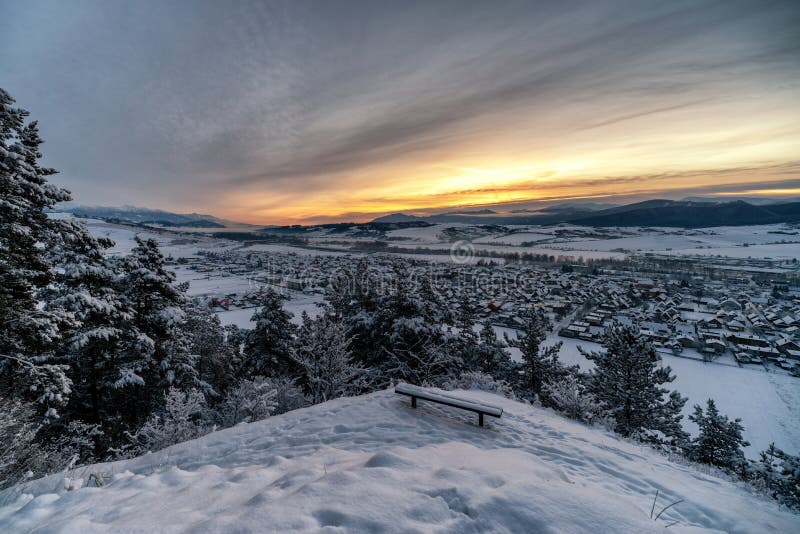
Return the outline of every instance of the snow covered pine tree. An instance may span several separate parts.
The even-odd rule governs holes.
[[[729,420],[727,416],[720,414],[713,399],[708,399],[705,413],[701,406],[695,404],[693,413],[688,419],[697,424],[699,429],[699,434],[693,438],[687,448],[687,456],[695,461],[712,465],[731,470],[735,470],[744,466],[746,462],[742,448],[750,445],[742,436],[743,428],[740,419]]]
[[[314,404],[360,391],[364,384],[364,370],[353,362],[349,346],[349,334],[343,322],[324,314],[312,320],[304,311],[302,318],[303,323],[300,329],[296,345],[292,350],[292,358],[303,368],[299,380],[306,388]]]
[[[647,441],[675,446],[684,443],[687,437],[681,426],[681,410],[686,401],[677,391],[670,392],[660,385],[675,380],[669,367],[659,367],[660,358],[651,344],[641,336],[637,327],[615,324],[606,329],[603,341],[606,351],[584,352],[585,357],[596,364],[588,377],[587,390],[599,401],[615,420],[614,430],[625,436],[634,436]]]
[[[139,400],[136,412],[141,415],[147,415],[162,404],[166,395],[173,386],[185,389],[200,387],[194,360],[195,356],[190,352],[190,341],[184,328],[185,318],[183,307],[185,300],[185,286],[176,284],[174,273],[166,269],[165,260],[155,240],[135,237],[136,245],[124,263],[126,296],[132,308],[132,323],[139,331],[139,343],[147,349],[138,361],[131,362],[121,380],[119,386],[126,383],[144,385],[144,391]]]
[[[287,299],[270,287],[262,298],[259,309],[255,312],[251,319],[255,324],[254,328],[247,333],[245,344],[245,359],[243,371],[250,376],[296,376],[299,371],[297,364],[290,356],[290,349],[296,327],[291,322],[292,315],[283,308],[283,303]]]
[[[558,354],[563,343],[559,342],[549,347],[541,347],[550,328],[550,323],[548,319],[541,311],[531,308],[524,312],[523,317],[524,323],[521,331],[516,338],[506,337],[506,341],[509,346],[517,348],[521,351],[523,361],[519,378],[517,382],[517,394],[522,398],[532,400],[538,396],[542,400],[543,404],[548,405],[547,393],[542,389],[545,384],[558,381],[575,370],[566,367],[559,361]]]
[[[48,244],[58,241],[60,226],[44,212],[58,202],[70,200],[69,193],[48,183],[46,177],[57,171],[39,165],[41,140],[36,122],[25,123],[28,112],[13,106],[16,101],[5,91],[0,88],[0,356],[0,382],[5,395],[32,398],[40,404],[42,412],[51,418],[57,417],[57,409],[67,403],[70,386],[65,367],[51,362],[49,356],[58,337],[58,315],[39,306],[39,294],[52,281],[52,266],[47,256]]]
[[[143,381],[129,379],[141,371],[136,365],[148,352],[150,345],[142,342],[140,333],[131,320],[133,313],[122,283],[122,273],[118,259],[105,255],[105,250],[114,244],[110,240],[93,238],[84,225],[66,220],[61,222],[63,226],[63,242],[52,250],[60,267],[55,274],[53,282],[46,292],[47,302],[45,309],[57,312],[69,320],[62,321],[62,341],[56,349],[57,361],[68,366],[69,377],[73,383],[73,390],[68,410],[68,418],[101,428],[103,432],[94,432],[96,458],[102,458],[110,447],[124,439],[123,430],[134,422],[128,400],[144,385]]]

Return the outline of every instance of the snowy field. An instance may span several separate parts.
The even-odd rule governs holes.
[[[625,253],[610,251],[582,249],[563,249],[551,244],[540,246],[505,246],[498,244],[487,244],[479,242],[472,242],[472,247],[477,251],[483,251],[501,254],[507,253],[528,254],[535,254],[553,256],[570,256],[574,258],[582,257],[586,259],[624,259],[628,255]],[[445,242],[447,243],[432,244],[422,243],[413,245],[413,248],[428,248],[437,250],[448,249],[453,243]],[[411,244],[400,244],[401,247],[411,247]],[[445,258],[450,259],[445,254]]]
[[[277,244],[249,244],[242,247],[244,251],[261,252],[292,253],[300,255],[313,256],[335,256],[350,255],[357,256],[361,254],[355,253],[348,250],[332,250],[334,249],[325,250],[305,248],[296,246]]]
[[[244,424],[132,460],[89,466],[69,474],[71,478],[88,477],[90,473],[106,473],[114,479],[103,487],[64,491],[61,474],[29,483],[22,495],[0,494],[0,522],[7,532],[398,532],[560,532],[657,532],[696,533],[704,532],[781,533],[800,532],[800,516],[779,510],[776,504],[750,492],[745,487],[668,460],[652,450],[627,442],[605,431],[569,421],[548,410],[535,408],[484,392],[457,392],[463,397],[504,407],[504,416],[480,429],[472,414],[423,402],[413,411],[407,399],[387,390],[364,396],[340,399],[250,424]],[[682,498],[656,521],[649,517],[656,490],[660,493],[655,512]]]
[[[687,432],[696,433],[698,428],[686,417],[693,412],[693,405],[698,404],[704,406],[708,398],[714,399],[721,412],[733,418],[741,418],[745,429],[744,436],[752,445],[744,450],[749,458],[758,459],[760,451],[766,449],[773,441],[778,447],[794,454],[800,450],[800,380],[787,374],[769,373],[759,368],[742,368],[735,366],[698,361],[661,353],[662,363],[671,367],[677,379],[666,387],[676,390],[689,399],[683,410],[685,416],[682,422]],[[544,345],[564,342],[559,357],[567,365],[580,365],[582,370],[590,369],[594,365],[581,355],[577,347],[581,346],[588,351],[601,349],[598,344],[551,335]]]
[[[800,242],[796,243],[784,243],[762,244],[743,246],[735,246],[700,249],[685,249],[673,250],[671,254],[687,256],[706,256],[745,259],[751,258],[756,259],[791,260],[800,258]]]
[[[563,224],[554,226],[516,225],[504,226],[505,231],[484,235],[472,225],[456,223],[440,223],[428,227],[399,229],[385,232],[391,246],[448,250],[454,239],[447,236],[447,231],[466,232],[475,231],[475,237],[470,239],[474,249],[494,253],[521,253],[601,259],[608,258],[620,259],[633,254],[655,253],[664,255],[752,259],[792,260],[800,257],[800,232],[796,226],[785,224],[693,229],[659,228],[590,228]],[[239,249],[251,251],[293,253],[301,255],[360,255],[341,242],[357,243],[376,239],[355,237],[343,233],[331,234],[326,231],[316,231],[303,234],[313,248],[279,244],[258,244],[237,242],[205,236],[195,231],[181,233],[113,224],[94,219],[81,219],[88,224],[93,234],[111,238],[117,242],[111,253],[124,254],[132,248],[134,235],[157,239],[166,254],[176,257],[191,257],[201,250],[222,250]],[[432,261],[451,261],[448,254],[402,254],[411,258]],[[73,217],[69,214],[54,213],[53,217]],[[587,235],[602,235],[602,238],[586,238]]]
[[[636,253],[650,253],[692,256],[715,256],[735,258],[749,258],[792,259],[800,257],[800,233],[795,226],[784,224],[693,229],[659,228],[591,228],[568,225],[544,226],[506,226],[508,231],[474,238],[471,242],[476,249],[489,251],[582,256],[586,258],[617,258]],[[408,240],[398,245],[439,248],[450,243],[442,235],[449,228],[463,231],[470,225],[443,223],[424,228],[411,228],[388,232],[387,236],[400,237]],[[586,234],[605,234],[602,238],[582,238]]]
[[[135,245],[134,238],[138,236],[143,239],[153,239],[157,241],[163,253],[175,258],[196,256],[199,251],[223,251],[241,247],[240,243],[224,239],[214,238],[191,232],[180,233],[173,230],[163,230],[155,228],[147,228],[109,223],[96,219],[77,218],[67,213],[51,213],[47,216],[60,219],[74,219],[86,223],[92,235],[111,239],[116,243],[108,252],[115,255],[121,255],[128,254]]]
[[[318,304],[322,302],[322,297],[318,295],[305,295],[301,293],[295,293],[292,299],[285,303],[284,308],[293,315],[292,322],[297,325],[301,324],[302,313],[305,312],[312,317],[316,317],[320,311]],[[256,310],[256,308],[247,308],[245,309],[234,309],[227,311],[216,312],[224,326],[230,324],[243,328],[251,328],[255,325],[251,318]]]
[[[236,293],[242,294],[257,290],[265,286],[264,284],[254,281],[246,276],[235,275],[219,272],[202,273],[178,266],[171,269],[176,273],[178,282],[189,282],[189,287],[188,294],[194,296],[205,296],[209,295],[222,296],[229,294]]]

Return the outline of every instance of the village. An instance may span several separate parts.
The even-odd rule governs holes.
[[[645,277],[631,269],[601,269],[556,262],[548,266],[486,260],[471,263],[433,262],[412,258],[405,259],[412,282],[426,278],[451,310],[468,301],[475,315],[501,329],[512,332],[521,324],[520,311],[531,306],[543,309],[555,324],[554,336],[590,343],[600,343],[606,327],[613,322],[636,325],[660,352],[678,357],[800,376],[800,290],[789,285],[786,277],[754,267],[752,273],[738,265],[734,269],[718,271],[714,277],[687,274],[678,270]],[[197,289],[193,293],[200,303],[219,313],[256,308],[268,287],[285,292],[289,302],[303,297],[306,302],[320,302],[333,283],[354,277],[359,262],[367,261],[370,276],[380,280],[392,271],[398,257],[391,254],[299,254],[295,252],[264,252],[244,250],[202,251],[194,256],[175,259],[175,266]],[[202,279],[231,282],[204,288]]]

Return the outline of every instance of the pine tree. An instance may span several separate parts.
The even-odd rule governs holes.
[[[354,269],[338,271],[336,276],[332,277],[325,299],[325,312],[342,320],[350,332],[353,356],[356,361],[367,368],[376,368],[384,358],[381,335],[376,329],[376,324],[380,300],[375,273],[371,272],[369,260],[363,257],[356,265]]]
[[[523,362],[521,366],[517,389],[520,397],[532,400],[538,396],[547,405],[547,396],[543,388],[545,384],[558,381],[571,372],[572,369],[565,367],[557,358],[562,345],[561,341],[548,347],[541,347],[550,329],[550,323],[547,317],[539,310],[529,309],[522,316],[524,323],[522,328],[515,339],[507,336],[506,341],[509,346],[517,348],[521,351]]]
[[[740,419],[729,420],[727,416],[720,414],[713,399],[708,399],[705,412],[700,405],[695,405],[693,414],[688,419],[698,425],[699,433],[697,437],[693,438],[687,448],[689,458],[695,461],[720,467],[731,470],[744,466],[746,462],[742,448],[750,445],[742,436],[743,428]]]
[[[284,309],[283,304],[286,298],[270,288],[262,298],[259,310],[254,313],[251,320],[256,323],[254,327],[247,335],[245,345],[245,352],[244,373],[249,376],[296,376],[299,372],[297,365],[291,357],[290,351],[293,340],[293,335],[296,329],[291,322],[292,315]]]
[[[208,422],[210,418],[207,412],[207,407],[204,396],[198,390],[180,390],[176,388],[169,388],[159,410],[153,413],[139,429],[133,434],[129,434],[130,446],[129,453],[133,456],[162,449],[171,445],[197,438],[211,431],[212,427]]]
[[[124,263],[125,275],[123,281],[129,305],[132,310],[132,323],[139,332],[139,344],[143,349],[144,356],[126,367],[118,385],[142,385],[146,388],[136,411],[138,417],[146,415],[159,406],[170,388],[177,387],[186,389],[200,387],[195,367],[195,359],[189,349],[189,340],[184,329],[185,315],[183,309],[185,302],[185,286],[176,283],[175,274],[166,268],[165,260],[155,240],[135,237],[136,245]]]
[[[378,308],[378,298],[376,275],[371,271],[369,260],[365,258],[361,258],[352,269],[337,270],[335,274],[331,276],[325,298],[325,305],[327,313],[343,319],[353,317],[361,312],[372,313]]]
[[[252,422],[264,419],[272,414],[276,407],[277,389],[267,380],[262,378],[242,380],[229,389],[221,403],[216,407],[216,419],[222,427],[230,427],[245,422]]]
[[[49,362],[47,357],[58,340],[58,317],[38,306],[38,294],[51,282],[53,269],[47,255],[49,244],[58,238],[59,226],[44,211],[59,202],[69,200],[69,193],[48,183],[46,177],[57,172],[39,165],[41,140],[36,122],[25,123],[28,112],[14,106],[15,100],[5,91],[0,88],[0,377],[6,395],[34,397],[43,404],[43,411],[55,417],[57,408],[66,403],[69,387],[64,367]]]
[[[25,480],[32,458],[32,452],[39,452],[36,448],[36,435],[40,427],[35,423],[35,415],[32,405],[0,396],[0,490]]]
[[[218,315],[205,307],[198,306],[188,301],[184,309],[186,320],[183,328],[189,339],[189,351],[195,358],[198,382],[203,391],[209,399],[218,399],[225,396],[226,391],[242,378],[236,375],[242,364],[242,358],[240,354],[241,334],[237,326],[226,327],[222,325]]]
[[[517,365],[512,361],[504,343],[498,338],[494,329],[490,323],[486,320],[479,334],[477,351],[478,369],[496,379],[512,384],[516,383],[519,376]]]
[[[788,454],[772,443],[766,450],[761,452],[759,461],[751,463],[749,467],[749,474],[753,482],[767,492],[782,504],[796,510],[800,510],[800,456]]]
[[[447,316],[442,302],[429,288],[418,292],[413,289],[406,264],[399,260],[395,265],[395,290],[381,299],[374,321],[374,335],[378,336],[382,357],[373,368],[376,372],[373,378],[381,385],[385,385],[386,380],[401,380],[415,384],[431,384],[445,379],[448,375],[455,376],[460,365],[458,357],[449,350],[449,343],[441,319]]]
[[[660,359],[653,346],[642,337],[636,327],[616,324],[607,329],[604,336],[605,352],[587,352],[583,354],[596,365],[588,379],[588,390],[603,404],[615,421],[614,430],[625,436],[637,435],[643,437],[645,433],[654,431],[663,435],[657,439],[679,445],[687,436],[680,424],[682,407],[687,400],[674,391],[670,393],[660,385],[675,380],[669,367],[659,367]]]
[[[268,377],[262,380],[269,385],[270,389],[275,390],[276,394],[273,400],[275,405],[272,414],[281,414],[290,411],[308,406],[309,403],[301,388],[297,384],[295,380],[288,377]]]
[[[571,374],[555,382],[545,384],[543,388],[552,406],[570,418],[591,423],[603,417],[603,409],[592,394],[587,392],[585,387],[575,374]]]
[[[306,388],[313,403],[318,403],[357,392],[364,387],[364,370],[353,362],[350,350],[349,332],[341,321],[323,314],[313,320],[304,312],[302,317],[303,323],[292,356],[303,370],[299,380]]]
[[[468,296],[464,294],[458,307],[453,315],[453,325],[456,333],[449,338],[449,351],[453,354],[452,358],[457,364],[459,374],[474,371],[482,370],[479,335],[474,331],[475,321],[473,311]]]
[[[129,417],[126,401],[131,392],[127,387],[140,388],[143,381],[130,381],[131,363],[138,361],[149,348],[149,344],[142,344],[136,328],[132,323],[133,314],[120,283],[122,275],[117,261],[105,255],[105,250],[114,244],[111,240],[94,238],[82,224],[67,223],[63,232],[64,240],[53,252],[58,256],[60,267],[47,293],[47,309],[56,310],[70,319],[62,324],[63,337],[56,354],[57,360],[69,366],[69,376],[74,385],[68,416],[101,427],[104,438],[96,443],[95,451],[98,457],[111,445],[123,438],[122,428],[134,422]]]

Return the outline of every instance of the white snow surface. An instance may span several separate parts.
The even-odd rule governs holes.
[[[486,392],[450,392],[468,399],[503,407],[502,419],[488,419],[486,428],[477,427],[474,414],[421,401],[415,411],[406,397],[385,391],[359,397],[343,398],[250,424],[245,424],[131,460],[90,466],[68,476],[88,478],[90,473],[113,473],[113,480],[104,486],[65,491],[59,475],[28,483],[22,495],[0,495],[0,532],[380,532],[551,532],[555,533],[662,532],[670,524],[669,532],[800,532],[800,517],[732,482],[672,462],[652,450],[627,442],[605,431],[569,421],[548,410],[517,403]],[[656,521],[649,516],[658,489],[655,512],[682,498]]]
[[[677,379],[663,386],[670,390],[676,390],[688,399],[683,410],[684,418],[681,423],[686,431],[695,436],[698,431],[697,426],[687,418],[694,410],[695,405],[705,406],[707,399],[714,399],[721,412],[731,418],[741,418],[744,429],[743,435],[750,445],[744,449],[746,457],[757,460],[761,451],[765,450],[772,443],[791,454],[800,453],[800,380],[788,374],[764,371],[763,367],[757,366],[743,368],[733,365],[711,363],[675,356],[670,353],[660,352],[662,366],[670,366]],[[567,365],[579,365],[584,373],[595,366],[581,354],[578,347],[589,351],[602,350],[601,345],[576,339],[562,338],[552,334],[544,345],[552,345],[558,342],[563,342],[559,355],[560,360]],[[519,362],[521,357],[514,351],[513,355]]]

